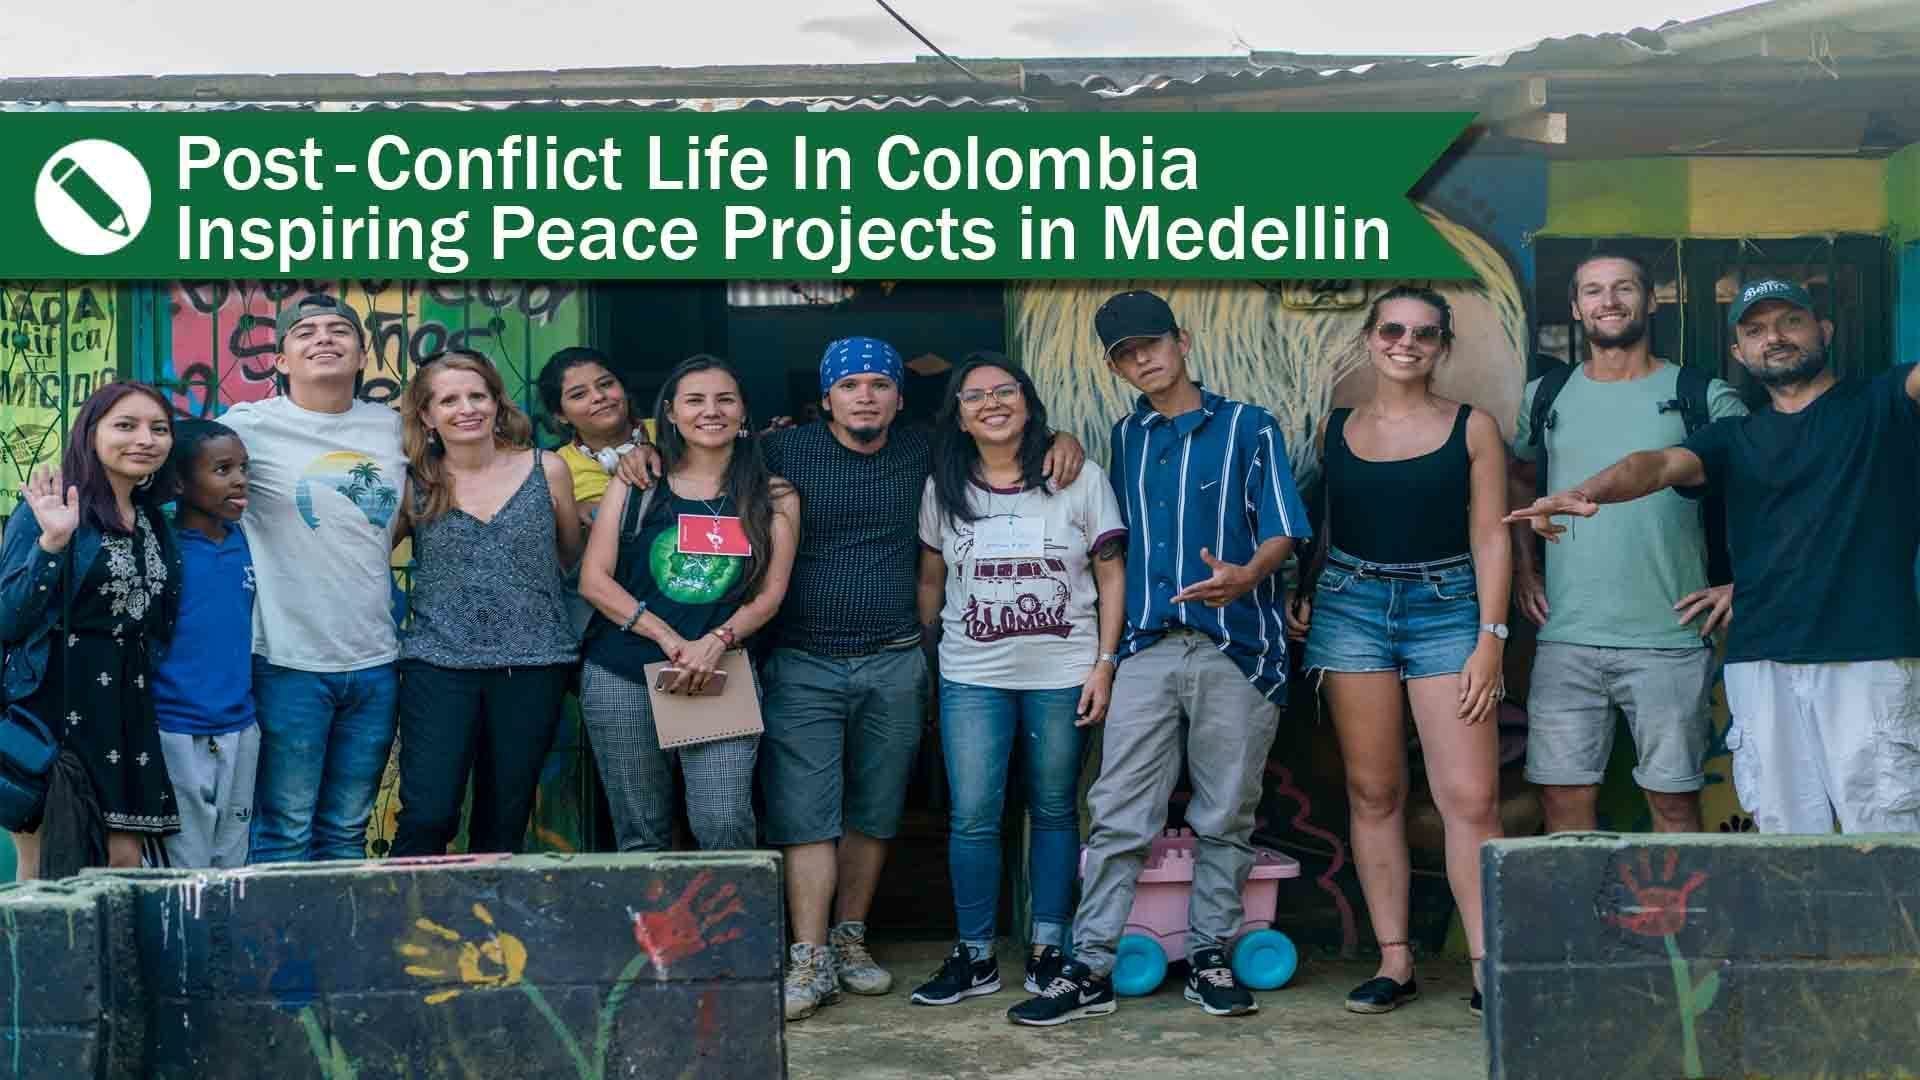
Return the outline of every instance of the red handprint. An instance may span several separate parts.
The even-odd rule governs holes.
[[[657,977],[664,977],[671,965],[714,945],[738,939],[744,932],[739,926],[713,934],[722,923],[744,911],[735,884],[729,883],[708,891],[712,875],[704,870],[692,879],[678,898],[659,911],[630,912],[637,944],[648,955]],[[656,902],[665,890],[657,883],[647,897]]]
[[[1651,861],[1646,851],[1640,851],[1640,881],[1626,862],[1619,863],[1619,874],[1626,889],[1633,899],[1633,905],[1609,913],[1604,917],[1612,924],[1633,933],[1656,938],[1678,934],[1685,926],[1688,912],[1687,903],[1689,894],[1708,879],[1705,871],[1694,871],[1677,889],[1672,885],[1677,869],[1678,851],[1669,848],[1660,880],[1664,884],[1655,884]]]

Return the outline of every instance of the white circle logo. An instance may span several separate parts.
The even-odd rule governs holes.
[[[151,208],[151,183],[141,163],[126,149],[108,140],[88,139],[68,144],[51,155],[39,173],[35,194],[35,209],[44,232],[65,250],[79,255],[102,255],[116,252],[137,237],[147,222]]]

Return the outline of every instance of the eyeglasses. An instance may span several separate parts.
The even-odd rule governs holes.
[[[1411,332],[1413,339],[1421,344],[1431,344],[1442,340],[1445,332],[1441,326],[1433,324],[1425,324],[1411,327],[1397,322],[1385,322],[1376,326],[1376,332],[1383,341],[1396,342]]]
[[[994,387],[989,390],[977,389],[962,390],[956,395],[959,401],[970,406],[976,406],[982,403],[990,393],[1001,404],[1011,404],[1021,396],[1021,389],[1017,383],[1005,383]]]

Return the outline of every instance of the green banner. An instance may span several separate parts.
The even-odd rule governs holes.
[[[0,250],[0,277],[116,279],[369,276],[548,279],[953,278],[1469,278],[1471,273],[1406,196],[1471,119],[1471,113],[844,114],[426,111],[395,113],[123,113],[0,114],[0,213],[11,215]]]

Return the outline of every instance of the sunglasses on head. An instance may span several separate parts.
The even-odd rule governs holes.
[[[1443,339],[1444,331],[1440,325],[1426,324],[1411,327],[1397,322],[1386,322],[1378,325],[1374,330],[1386,342],[1397,342],[1410,332],[1415,341],[1425,344],[1437,343]]]

